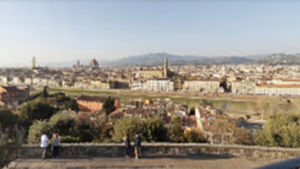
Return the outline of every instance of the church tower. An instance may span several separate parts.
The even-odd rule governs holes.
[[[166,57],[164,61],[163,75],[166,79],[168,76],[168,60]]]
[[[36,60],[34,56],[32,59],[32,67],[33,69],[37,66],[35,66],[36,64]]]

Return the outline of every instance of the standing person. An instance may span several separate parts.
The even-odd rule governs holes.
[[[136,133],[135,138],[135,158],[138,159],[141,157],[141,138],[138,133]]]
[[[47,150],[48,146],[48,141],[49,141],[48,137],[48,133],[44,134],[41,136],[41,145],[40,145],[42,149],[43,147],[42,159],[45,159],[46,157]]]
[[[126,156],[124,157],[129,158],[130,158],[130,151],[131,147],[130,140],[128,132],[124,138],[125,148],[125,154]]]
[[[52,157],[55,158],[59,158],[60,141],[60,137],[56,132],[54,135],[53,133],[52,142]]]

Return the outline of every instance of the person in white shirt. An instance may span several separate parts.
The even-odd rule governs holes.
[[[49,141],[47,132],[45,135],[44,133],[41,137],[41,145],[40,145],[42,149],[43,147],[42,159],[45,159],[46,157],[47,150],[48,146],[48,141]]]

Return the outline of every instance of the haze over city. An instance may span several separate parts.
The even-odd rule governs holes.
[[[30,66],[31,57],[35,56],[42,67],[49,62],[74,61],[78,59],[88,59],[97,58],[101,63],[101,59],[113,60],[136,55],[140,55],[152,52],[166,52],[171,54],[205,56],[216,56],[247,55],[283,52],[288,53],[299,53],[300,25],[296,16],[300,16],[300,2],[294,1],[241,1],[174,1],[135,1],[131,0],[123,1],[118,0],[114,1],[104,0],[100,1],[14,1],[2,0],[0,4],[0,55],[2,59],[0,67],[15,66]]]

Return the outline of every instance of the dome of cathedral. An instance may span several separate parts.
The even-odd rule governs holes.
[[[99,65],[95,58],[90,62],[90,67],[95,68],[95,67],[99,67]]]

